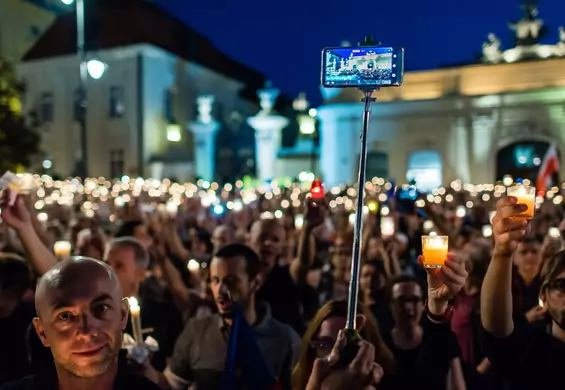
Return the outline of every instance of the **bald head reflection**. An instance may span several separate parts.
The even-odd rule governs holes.
[[[57,366],[79,377],[95,377],[104,373],[116,359],[122,344],[122,331],[127,321],[127,306],[124,302],[120,285],[112,269],[105,263],[90,258],[78,257],[59,263],[41,278],[36,290],[35,300],[38,317],[34,321],[35,328],[44,345],[51,348]]]
[[[76,257],[57,264],[57,265],[49,270],[40,280],[36,290],[35,299],[36,309],[40,318],[48,313],[50,309],[66,305],[68,300],[78,300],[89,297],[94,293],[98,292],[102,295],[107,295],[121,300],[123,298],[119,283],[111,267],[100,261],[84,257]]]

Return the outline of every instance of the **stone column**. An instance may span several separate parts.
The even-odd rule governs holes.
[[[215,180],[215,149],[216,135],[221,125],[212,117],[212,111],[214,100],[214,96],[210,95],[202,95],[197,98],[198,112],[198,116],[196,121],[191,123],[189,127],[194,135],[195,154],[196,176],[211,182]]]
[[[282,130],[290,123],[287,118],[273,112],[273,108],[280,91],[271,87],[268,82],[264,89],[258,91],[257,96],[259,97],[261,109],[257,115],[248,118],[247,122],[255,131],[257,177],[263,181],[267,181],[275,179],[278,173],[277,166],[277,156],[281,146]]]
[[[472,153],[472,165],[471,179],[474,184],[494,183],[496,166],[495,168],[493,153],[493,146],[495,129],[494,127],[497,122],[497,118],[494,112],[487,115],[477,115],[472,118],[472,143],[471,147]]]
[[[456,176],[451,178],[460,180],[464,183],[470,183],[470,171],[469,148],[468,144],[469,138],[468,120],[464,117],[460,116],[455,118],[450,132],[448,156],[448,165]]]
[[[360,122],[356,123],[351,122],[352,115],[362,115],[362,111],[356,110],[357,104],[342,105],[334,104],[319,107],[317,110],[317,117],[319,121],[320,141],[320,170],[326,187],[338,186],[342,184],[351,184],[355,182],[356,178],[355,170],[358,164],[359,146],[361,144],[354,145],[354,139],[359,140],[358,135],[361,130],[360,126]]]

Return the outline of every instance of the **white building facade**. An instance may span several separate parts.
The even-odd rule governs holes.
[[[422,188],[436,188],[458,179],[466,183],[492,183],[506,173],[513,173],[515,177],[530,178],[535,175],[547,151],[554,144],[559,151],[565,151],[565,30],[561,27],[559,41],[556,45],[539,45],[537,34],[543,23],[536,18],[537,10],[526,8],[527,16],[512,27],[517,31],[518,46],[502,52],[499,40],[491,34],[483,47],[484,58],[482,64],[428,71],[406,73],[403,86],[399,88],[386,88],[375,94],[377,101],[373,106],[369,127],[367,177],[381,177],[403,183],[415,180]],[[357,178],[363,108],[359,91],[351,89],[324,89],[325,104],[317,109],[320,123],[320,169],[326,185],[331,186],[355,182]],[[565,163],[561,159],[561,168],[565,170]]]

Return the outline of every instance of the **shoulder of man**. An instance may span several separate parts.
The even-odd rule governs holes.
[[[29,376],[22,379],[0,385],[0,390],[33,390],[37,388],[36,385],[35,376]]]
[[[300,337],[294,329],[289,325],[281,322],[277,320],[273,317],[268,318],[268,327],[270,328],[271,332],[275,334],[279,337],[283,337],[290,341],[294,346],[295,344],[299,345],[301,341]]]
[[[201,338],[204,332],[205,332],[212,326],[219,323],[220,319],[218,315],[215,314],[210,316],[199,318],[193,318],[187,321],[184,326],[182,331],[177,339],[176,345],[183,344],[191,344],[195,340],[197,340]]]

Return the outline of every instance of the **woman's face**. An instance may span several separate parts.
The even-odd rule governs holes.
[[[316,350],[316,354],[318,358],[326,356],[330,354],[335,343],[340,330],[345,328],[346,322],[345,317],[331,317],[324,320],[320,326],[318,333],[311,342],[311,346]]]

